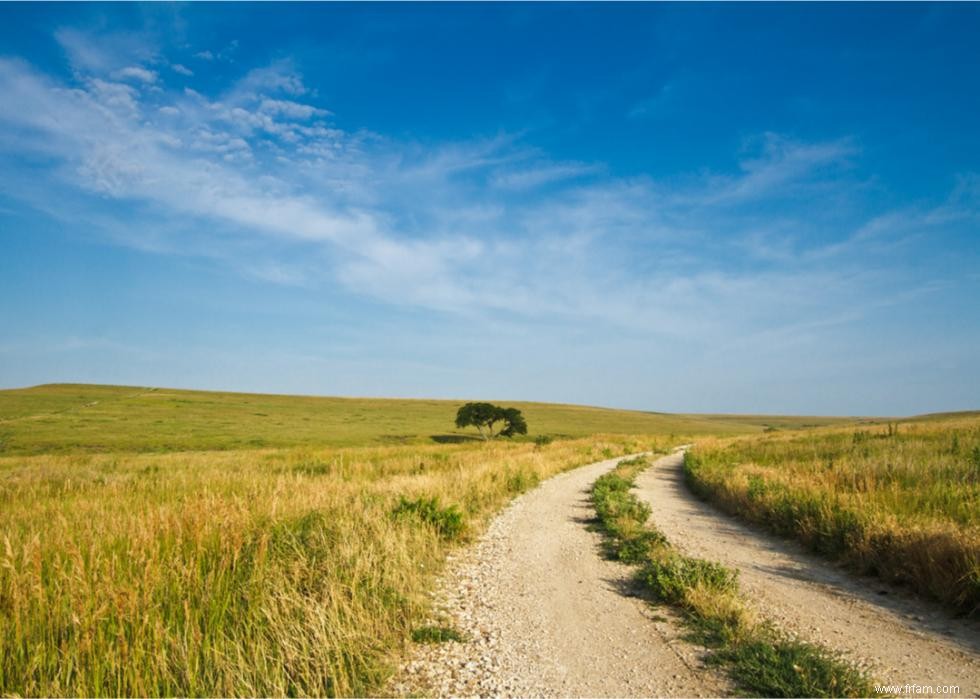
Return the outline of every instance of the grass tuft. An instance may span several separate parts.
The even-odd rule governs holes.
[[[402,496],[392,512],[392,516],[396,518],[414,518],[433,527],[443,539],[452,540],[461,538],[465,530],[465,523],[463,514],[456,505],[441,506],[438,497],[434,496],[429,498],[421,497],[413,499],[408,499]],[[514,490],[509,482],[507,490]]]
[[[412,640],[417,643],[434,643],[457,642],[464,642],[465,638],[462,634],[453,628],[442,626],[424,626],[412,630]]]
[[[815,697],[872,696],[867,680],[859,671],[840,657],[812,644],[783,639],[775,642],[763,635],[732,645],[720,651],[720,655],[731,667],[732,676],[745,690],[767,697]]]
[[[737,589],[737,573],[715,562],[683,556],[672,551],[661,551],[657,556],[649,556],[641,572],[641,578],[657,597],[671,604],[686,603],[689,591],[696,588],[700,594],[732,592]]]

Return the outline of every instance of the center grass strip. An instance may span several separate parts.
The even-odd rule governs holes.
[[[869,696],[873,694],[873,683],[863,672],[840,656],[821,646],[790,639],[767,622],[758,620],[739,593],[737,573],[715,562],[686,556],[675,549],[661,532],[646,523],[652,510],[630,492],[637,474],[650,466],[646,458],[622,461],[615,469],[596,480],[592,489],[592,501],[605,537],[604,545],[611,557],[639,567],[638,580],[658,599],[683,609],[687,623],[698,640],[714,650],[712,660],[723,665],[741,690],[763,697],[834,697]]]

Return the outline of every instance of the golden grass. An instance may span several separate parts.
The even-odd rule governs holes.
[[[457,505],[471,534],[513,495],[564,469],[616,454],[651,448],[650,440],[613,436],[544,444],[506,443],[335,449],[291,449],[197,453],[0,457],[0,695],[199,696],[363,695],[378,691],[395,656],[427,613],[426,593],[449,548],[459,543],[424,521],[391,514],[401,497],[438,497],[441,506]]]
[[[686,467],[689,482],[694,489],[736,515],[764,524],[779,533],[799,538],[815,550],[845,560],[863,572],[875,573],[888,580],[904,583],[969,615],[980,611],[980,418],[977,414],[889,424],[772,434],[753,438],[701,440],[689,454]]]

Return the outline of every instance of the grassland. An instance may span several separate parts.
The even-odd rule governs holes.
[[[687,480],[693,489],[732,513],[784,535],[800,539],[816,551],[845,562],[857,570],[907,585],[968,615],[980,614],[980,413],[927,416],[894,423],[825,428],[804,432],[776,432],[745,438],[699,440],[686,461]]]
[[[484,443],[450,431],[457,401],[396,401],[247,395],[62,384],[0,394],[0,695],[250,695],[360,695],[377,693],[399,648],[425,632],[428,592],[448,550],[475,535],[489,516],[516,494],[559,471],[613,455],[665,446],[671,435],[757,429],[712,420],[545,404],[521,404],[533,431],[526,441]],[[561,438],[534,442],[542,433]]]
[[[0,683],[0,695],[274,696],[371,694],[378,690],[392,653],[406,642],[418,620],[424,618],[427,592],[447,550],[479,528],[483,519],[511,497],[555,472],[605,456],[650,447],[650,442],[615,437],[557,441],[553,444],[511,443],[379,447],[354,449],[289,449],[129,455],[50,455],[0,458]]]
[[[307,446],[351,446],[430,443],[476,437],[475,431],[453,430],[455,412],[464,401],[310,397],[190,391],[168,389],[61,384],[0,391],[0,454],[135,452],[157,452]],[[788,427],[822,423],[833,418],[778,418],[769,416],[679,415],[555,404],[506,402],[523,411],[530,428],[529,439],[542,435],[580,437],[596,434],[717,435],[760,432],[773,423]]]
[[[460,401],[353,399],[258,395],[107,386],[51,385],[0,393],[0,695],[361,695],[379,692],[394,657],[413,637],[426,639],[427,595],[448,551],[476,534],[490,516],[516,494],[559,471],[613,455],[663,447],[688,440],[826,423],[827,419],[678,415],[535,403],[511,403],[526,414],[531,432],[525,440],[484,444],[473,433],[451,429]]]

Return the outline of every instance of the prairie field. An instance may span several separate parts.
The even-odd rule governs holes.
[[[860,572],[876,574],[887,580],[904,584],[969,616],[980,613],[980,413],[964,413],[922,417],[899,422],[824,428],[803,432],[770,432],[760,436],[699,440],[686,459],[686,476],[691,488],[729,512],[806,543],[816,551],[844,561]]]
[[[563,470],[611,456],[664,447],[688,434],[729,433],[740,426],[682,417],[544,404],[524,404],[532,434],[521,440],[484,443],[451,428],[458,402],[330,399],[81,386],[49,386],[0,394],[0,695],[187,696],[364,695],[379,691],[393,660],[430,613],[427,595],[448,551],[478,533],[488,517],[518,493]]]
[[[54,384],[14,390],[0,390],[0,455],[121,451],[150,452],[314,446],[348,447],[352,446],[443,443],[476,438],[476,430],[458,431],[453,426],[456,411],[464,401],[317,397],[192,391],[171,389],[69,384]],[[771,424],[800,427],[842,420],[838,418],[679,415],[572,405],[506,401],[521,410],[529,423],[529,437],[583,437],[595,434],[716,435],[760,432]]]
[[[0,458],[0,538],[0,694],[44,695],[255,696],[371,694],[385,675],[387,658],[404,643],[426,610],[425,593],[447,549],[477,531],[483,518],[518,493],[560,470],[605,457],[652,447],[652,441],[614,436],[562,441],[546,445],[511,443],[380,447],[355,449],[291,449],[130,455],[92,454]]]
[[[976,560],[977,478],[980,418],[952,417],[885,425],[860,424],[837,418],[666,414],[537,403],[506,403],[523,410],[530,428],[528,436],[484,443],[473,430],[455,430],[452,419],[461,401],[318,398],[84,385],[51,385],[0,393],[0,695],[103,696],[346,696],[378,694],[412,638],[442,637],[453,629],[433,625],[430,592],[450,550],[475,538],[492,515],[518,494],[560,471],[614,456],[697,442],[688,467],[696,487],[742,509],[742,498],[764,513],[765,498],[835,503],[831,511],[859,512],[862,535],[880,549],[883,530],[893,543],[928,532],[928,543]],[[822,541],[828,525],[803,506],[792,511],[810,541]],[[831,551],[861,557],[857,548]]]

